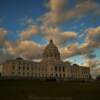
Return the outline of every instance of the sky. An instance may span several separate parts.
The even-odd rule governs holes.
[[[69,62],[75,63],[86,66],[99,67],[100,65],[100,0],[0,0],[0,63],[4,62],[8,59],[12,59],[20,56],[30,60],[36,59],[40,59],[42,58],[42,54],[45,47],[48,43],[51,38],[57,46],[61,54],[61,58],[66,61],[71,61]]]

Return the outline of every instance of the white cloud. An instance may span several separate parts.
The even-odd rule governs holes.
[[[38,44],[33,41],[25,40],[21,41],[18,41],[15,45],[17,46],[15,46],[11,43],[8,42],[6,43],[7,49],[10,54],[22,56],[28,59],[32,59],[35,58],[36,59],[41,57],[42,56],[43,48],[44,47],[42,47]]]
[[[6,40],[6,36],[8,32],[6,29],[2,28],[0,28],[0,45],[2,45],[3,46]]]
[[[27,29],[26,29],[20,33],[21,40],[22,39],[28,39],[35,35],[39,33],[39,29],[38,26],[34,25],[29,26]]]
[[[61,23],[65,21],[67,21],[73,18],[78,18],[85,15],[87,13],[91,11],[94,12],[95,12],[100,8],[98,8],[99,6],[96,2],[88,0],[88,1],[85,0],[84,2],[80,2],[79,4],[79,2],[75,5],[77,6],[74,6],[70,9],[65,9],[67,8],[68,0],[50,0],[49,7],[50,5],[50,11],[43,15],[41,19],[42,20],[44,20],[42,21],[48,24],[52,24],[50,25]]]
[[[77,33],[75,32],[63,32],[57,27],[49,27],[47,26],[42,28],[42,33],[43,37],[44,37],[48,40],[53,39],[56,44],[56,45],[60,46],[70,39],[72,39],[72,40],[77,38]]]
[[[99,47],[100,47],[100,26],[99,26],[95,28],[90,28],[86,30],[88,34],[87,35],[86,42],[96,48]]]

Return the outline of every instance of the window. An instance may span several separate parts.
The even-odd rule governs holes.
[[[63,65],[63,72],[65,72],[65,67]]]
[[[55,71],[57,71],[57,66],[55,66]]]
[[[23,70],[25,70],[25,67],[23,65]]]
[[[12,69],[15,70],[15,66],[13,65],[12,64]]]
[[[61,71],[61,67],[59,67],[59,71]]]
[[[13,75],[16,73],[12,72],[12,76]]]
[[[55,53],[55,59],[57,57]]]
[[[59,74],[59,78],[61,78],[61,74]]]
[[[18,72],[18,77],[20,74],[20,72]]]
[[[49,56],[52,57],[53,56],[52,53],[49,53]]]
[[[35,73],[35,77],[37,77],[37,73]]]
[[[33,66],[31,66],[31,70],[33,70]]]
[[[63,74],[63,78],[65,78],[65,74]]]
[[[57,72],[55,76],[58,77]]]
[[[23,73],[23,77],[25,75],[24,71]]]
[[[45,56],[48,57],[48,55]]]
[[[33,76],[33,72],[31,72],[31,76]]]
[[[21,68],[19,65],[18,69],[20,70]]]
[[[29,67],[27,67],[27,70],[29,70]]]
[[[26,65],[29,66],[28,62]]]
[[[29,72],[27,72],[27,76],[29,76]]]

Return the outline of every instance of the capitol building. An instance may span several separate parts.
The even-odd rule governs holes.
[[[2,76],[5,77],[21,78],[25,78],[40,79],[52,79],[61,80],[59,79],[64,80],[81,80],[79,79],[85,80],[89,79],[90,75],[90,68],[84,66],[80,66],[76,64],[71,64],[70,62],[66,61],[65,62],[61,60],[60,53],[58,49],[55,44],[54,44],[52,40],[51,39],[49,43],[45,48],[43,54],[42,60],[39,62],[32,61],[26,60],[22,58],[18,58],[11,60],[7,60],[3,65]]]

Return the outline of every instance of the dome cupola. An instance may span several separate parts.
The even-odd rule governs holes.
[[[46,47],[43,53],[43,58],[44,60],[48,60],[53,61],[51,60],[59,61],[60,59],[60,54],[57,47],[56,46],[53,42],[53,40],[50,40],[48,45]]]

